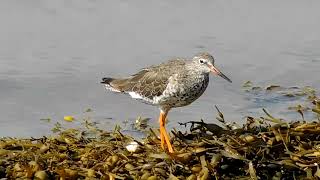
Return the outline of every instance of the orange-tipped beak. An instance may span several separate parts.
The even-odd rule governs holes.
[[[232,82],[227,76],[222,73],[219,69],[212,65],[213,66],[209,66],[213,74],[215,74],[223,78],[229,82],[232,83]]]

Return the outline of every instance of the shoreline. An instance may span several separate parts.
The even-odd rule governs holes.
[[[320,158],[320,101],[315,91],[307,91],[313,93],[304,93],[308,106],[297,105],[293,110],[301,115],[301,121],[286,120],[275,117],[263,108],[265,115],[261,117],[247,116],[245,124],[241,125],[226,121],[222,112],[217,108],[217,124],[203,121],[190,121],[186,123],[180,123],[184,128],[180,131],[173,129],[170,133],[175,152],[171,155],[160,148],[159,129],[149,129],[147,137],[142,140],[137,140],[133,137],[122,134],[118,126],[112,131],[101,130],[95,123],[85,118],[81,128],[74,129],[61,126],[55,127],[55,134],[38,138],[0,138],[0,178],[9,179],[25,178],[30,179],[144,179],[152,180],[157,179],[238,179],[291,179],[320,178],[319,162]],[[306,112],[313,114],[311,119],[304,119]],[[65,121],[73,121],[72,117],[65,117]],[[251,91],[257,89],[250,86]],[[270,87],[274,90],[280,87]]]

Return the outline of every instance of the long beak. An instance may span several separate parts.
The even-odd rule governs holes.
[[[215,74],[223,78],[229,82],[232,83],[232,81],[225,75],[217,68],[215,66],[211,65],[212,66],[209,66],[213,74]]]

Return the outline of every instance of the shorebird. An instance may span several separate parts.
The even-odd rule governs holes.
[[[160,127],[160,134],[161,146],[164,150],[166,143],[169,153],[174,152],[170,139],[165,127],[167,115],[170,109],[189,105],[201,96],[207,88],[209,81],[209,73],[211,72],[216,75],[218,75],[230,82],[233,82],[214,65],[215,60],[213,56],[206,52],[195,55],[192,59],[176,58],[161,64],[144,68],[137,73],[127,77],[121,78],[113,78],[107,77],[103,78],[101,83],[105,85],[106,89],[115,92],[129,94],[132,98],[141,100],[146,103],[158,106],[160,110],[160,115],[159,119]]]

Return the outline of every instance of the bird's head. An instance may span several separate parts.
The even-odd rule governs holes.
[[[192,60],[195,65],[196,63],[196,67],[194,68],[198,68],[201,72],[208,73],[212,72],[214,74],[220,76],[226,80],[231,83],[232,81],[217,68],[214,64],[215,60],[211,54],[204,52],[204,53],[200,53],[194,56]]]

